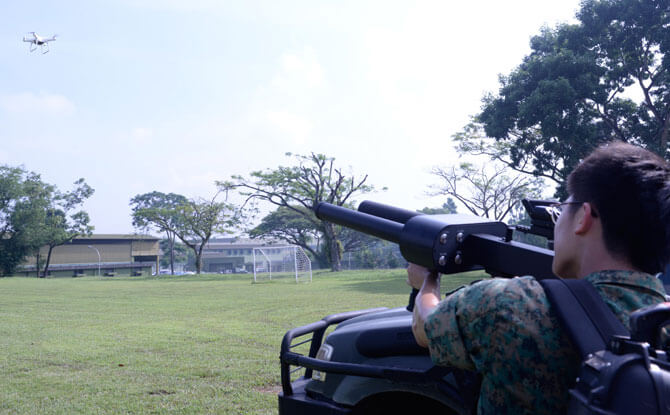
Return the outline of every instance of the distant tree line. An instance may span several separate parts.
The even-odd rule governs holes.
[[[51,256],[54,248],[72,241],[77,236],[90,235],[93,230],[88,213],[81,209],[82,203],[93,194],[94,190],[82,179],[75,180],[73,189],[69,191],[61,191],[55,186],[43,181],[39,174],[26,170],[21,167],[0,166],[0,276],[12,275],[18,267],[30,257],[36,258],[36,276],[41,277],[48,275]],[[46,257],[43,257],[41,250],[46,246]]]
[[[175,258],[181,256],[181,262],[188,261],[183,248],[188,247],[198,273],[201,269],[203,248],[214,234],[244,232],[252,238],[265,238],[300,246],[319,267],[338,271],[352,266],[359,268],[391,268],[406,265],[396,245],[362,233],[315,218],[314,209],[319,203],[325,202],[349,208],[355,208],[357,197],[375,191],[375,187],[366,183],[369,176],[350,173],[337,165],[334,158],[321,154],[297,155],[286,153],[293,161],[292,165],[252,172],[248,177],[234,175],[230,180],[218,181],[219,196],[233,192],[238,195],[238,205],[210,200],[194,200],[172,193],[152,192],[138,195],[131,199],[133,223],[138,229],[152,229],[164,233],[165,241],[162,245],[170,259],[169,266],[173,274]],[[462,164],[460,176],[449,177],[452,188],[433,186],[430,193],[445,200],[439,208],[426,207],[418,212],[428,214],[446,214],[458,212],[454,198],[458,200],[472,213],[500,220],[514,209],[520,198],[537,192],[533,179],[509,178],[500,170],[488,179],[482,171],[475,172]],[[263,204],[276,207],[257,221],[255,219]],[[465,182],[471,186],[457,191],[455,184]],[[210,213],[206,216],[193,216],[198,211]],[[444,178],[434,170],[436,176]]]

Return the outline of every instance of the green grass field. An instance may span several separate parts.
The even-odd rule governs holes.
[[[289,280],[252,284],[250,275],[203,275],[113,278],[94,277],[46,279],[0,277],[0,414],[136,414],[171,413],[276,414],[276,394],[279,390],[279,346],[285,330],[320,319],[326,315],[350,310],[382,306],[393,307],[406,305],[408,294],[404,270],[316,272],[312,283],[296,284]],[[443,291],[466,283],[476,277],[465,275],[443,277]]]

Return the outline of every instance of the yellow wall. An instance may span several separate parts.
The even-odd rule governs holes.
[[[138,256],[159,256],[159,242],[155,240],[151,241],[134,241],[129,239],[110,242],[99,242],[91,241],[90,245],[98,249],[101,262],[133,262],[133,257]],[[50,264],[89,264],[98,263],[98,255],[94,249],[88,248],[88,244],[75,243],[58,246],[53,249]],[[43,265],[48,253],[48,247],[44,247],[40,249],[41,261]],[[33,257],[27,258],[25,264],[34,266],[37,258]]]
[[[131,256],[152,256],[159,255],[159,241],[132,241],[131,252]]]

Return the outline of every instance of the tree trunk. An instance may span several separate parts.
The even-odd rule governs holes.
[[[40,256],[40,251],[38,248],[36,255],[36,277],[39,278],[40,276],[41,267],[40,264],[41,254]]]
[[[659,155],[664,158],[665,158],[667,151],[668,137],[670,133],[670,112],[667,113],[662,129]]]
[[[170,235],[171,234],[168,234],[168,238],[170,245],[170,263],[171,275],[174,275],[174,248],[175,238],[174,234]]]
[[[199,249],[194,248],[195,256],[196,254],[195,262],[196,270],[196,274],[201,274],[201,269],[202,265],[201,260],[202,252],[204,245],[205,244],[202,244]]]
[[[52,251],[54,247],[50,245],[49,248],[47,257],[45,265],[44,272],[42,276],[45,279],[48,274],[48,270],[50,262]]]
[[[196,268],[196,274],[201,274],[201,255],[199,252],[196,256],[196,264],[195,262]]]
[[[327,243],[330,249],[331,271],[336,272],[341,271],[341,245],[335,234],[333,225],[330,223],[325,223],[324,230],[324,234],[327,240]]]

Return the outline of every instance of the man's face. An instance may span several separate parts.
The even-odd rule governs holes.
[[[577,278],[578,271],[579,245],[574,233],[574,223],[576,215],[579,210],[578,205],[562,205],[562,212],[558,218],[554,228],[554,248],[555,254],[552,266],[554,274],[562,278]],[[566,200],[566,202],[573,202],[572,196]]]

